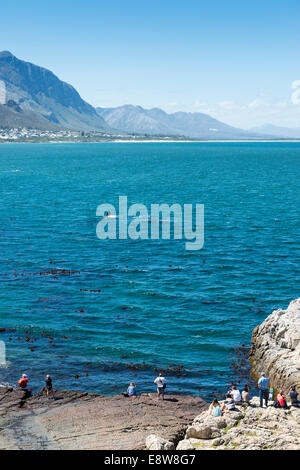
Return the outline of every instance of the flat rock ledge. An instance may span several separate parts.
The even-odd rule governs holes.
[[[237,405],[237,411],[226,411],[222,417],[210,417],[206,411],[197,416],[191,426],[188,427],[184,439],[179,442],[176,448],[178,450],[300,450],[300,408],[292,408],[288,410],[278,409],[271,406],[264,408],[259,408],[259,400],[256,396],[251,402],[251,406],[243,407]]]
[[[277,389],[282,388],[287,394],[290,390],[291,386],[295,385],[300,390],[300,297],[290,303],[286,310],[279,309],[274,311],[266,319],[263,323],[254,329],[252,336],[252,346],[249,357],[252,368],[252,373],[255,378],[259,377],[262,371],[269,377],[272,385]]]
[[[179,440],[183,438],[187,427],[191,424],[196,414],[208,407],[207,403],[199,397],[176,395],[167,395],[165,401],[158,401],[155,394],[143,394],[134,399],[121,396],[108,397],[83,392],[55,391],[54,396],[48,399],[43,392],[35,394],[30,398],[24,400],[24,393],[20,390],[0,386],[0,450],[70,450],[74,449],[87,450],[135,450],[146,449],[146,436],[153,435],[147,441],[147,445],[153,449],[162,446],[165,450],[175,448]],[[160,437],[159,445],[153,437],[157,433]]]

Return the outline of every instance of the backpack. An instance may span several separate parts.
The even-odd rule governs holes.
[[[18,386],[19,384],[20,388],[25,389],[27,386],[28,382],[29,381],[24,378],[21,378],[18,383]]]

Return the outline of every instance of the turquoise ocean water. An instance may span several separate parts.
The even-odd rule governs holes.
[[[15,383],[20,373],[26,371],[35,390],[39,389],[45,374],[50,372],[57,388],[83,389],[108,394],[121,392],[130,380],[136,381],[140,391],[152,391],[156,369],[163,368],[168,378],[170,390],[207,396],[211,389],[225,390],[232,375],[231,358],[235,347],[250,343],[251,331],[275,308],[284,307],[299,294],[299,219],[300,143],[150,143],[146,144],[107,143],[101,144],[6,144],[0,145],[0,327],[7,329],[0,336],[6,344],[8,365],[0,370],[1,383]],[[96,236],[96,207],[103,202],[118,205],[118,195],[127,195],[129,204],[142,203],[149,207],[153,203],[203,203],[205,207],[205,245],[201,251],[186,251],[182,240],[112,240],[100,241]]]

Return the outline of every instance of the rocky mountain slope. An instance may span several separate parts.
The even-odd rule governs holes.
[[[106,130],[108,126],[94,108],[83,100],[75,89],[70,85],[62,81],[50,71],[46,69],[35,65],[31,63],[20,60],[8,51],[0,52],[0,80],[5,83],[6,93],[6,101],[13,100],[24,112],[29,114],[24,117],[24,122],[23,127],[27,125],[29,118],[33,126],[37,127],[40,123],[40,119],[48,121],[50,127],[54,124],[61,127],[79,130]],[[2,122],[7,123],[7,125],[13,127],[16,117],[11,115],[11,110],[1,107],[0,112],[0,126],[3,126]]]
[[[194,113],[178,112],[169,114],[159,108],[145,109],[140,106],[126,105],[121,107],[111,108],[96,108],[99,115],[104,118],[110,126],[132,134],[165,135],[179,135],[192,138],[213,139],[241,139],[262,138],[263,136],[254,132],[249,132],[232,127],[217,120],[208,115],[201,113]]]
[[[13,100],[9,100],[7,104],[5,105],[0,104],[0,128],[17,128],[21,127],[32,128],[37,128],[43,130],[54,130],[59,129],[58,125],[50,122],[45,118],[36,113],[29,111],[25,111],[18,105]]]
[[[282,138],[300,139],[300,128],[292,128],[277,126],[270,124],[264,124],[264,125],[256,127],[251,128],[250,131],[253,132],[263,134],[269,134],[275,136],[273,137]]]

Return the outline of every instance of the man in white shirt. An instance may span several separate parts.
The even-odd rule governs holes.
[[[154,382],[157,386],[157,397],[159,400],[161,396],[164,401],[164,394],[166,386],[166,381],[164,377],[163,377],[161,373],[160,373],[158,377],[154,380]]]
[[[239,390],[237,390],[236,385],[233,385],[231,390],[230,393],[234,402],[240,402],[241,400],[241,395]]]

